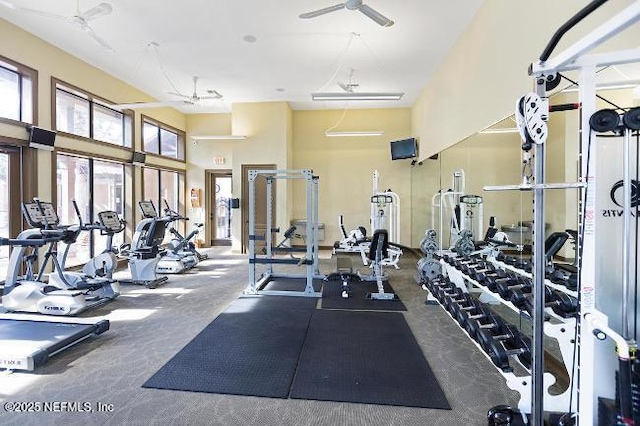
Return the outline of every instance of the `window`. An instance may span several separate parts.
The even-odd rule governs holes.
[[[10,232],[9,221],[9,155],[5,153],[0,153],[0,236],[7,238],[11,238]],[[9,254],[9,246],[0,246],[0,279],[4,280],[6,277]]]
[[[144,200],[152,200],[159,214],[166,208],[165,200],[174,211],[179,211],[179,201],[182,195],[181,183],[183,182],[183,174],[173,171],[161,170],[149,168],[143,168],[144,191],[143,196]]]
[[[37,72],[34,70],[5,58],[0,57],[0,118],[7,119],[30,124],[34,124],[36,97],[36,92],[34,89],[34,81],[37,81]]]
[[[146,117],[143,117],[143,145],[145,152],[182,160],[184,159],[184,143],[185,133],[165,125],[154,121]]]
[[[113,162],[69,156],[58,154],[57,159],[57,210],[62,224],[73,224],[79,222],[73,206],[73,199],[77,203],[84,222],[91,223],[97,221],[97,212],[111,210],[116,212],[124,218],[124,165]],[[106,250],[107,236],[101,236],[98,231],[81,233],[76,242],[71,245],[66,263],[66,267],[81,265],[94,256]],[[124,237],[123,233],[118,233],[113,240],[113,245],[118,246],[123,242]],[[67,246],[61,244],[59,250],[61,254]]]
[[[57,131],[63,132],[99,141],[121,146],[130,147],[132,139],[132,114],[126,114],[111,108],[109,103],[97,98],[90,94],[56,81],[55,86],[55,127]]]

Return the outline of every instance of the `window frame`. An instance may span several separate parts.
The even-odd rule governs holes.
[[[22,87],[22,80],[26,77],[30,79],[32,91],[31,96],[31,108],[32,122],[27,122],[6,117],[0,117],[0,123],[16,124],[25,126],[38,125],[38,71],[35,69],[6,57],[0,54],[0,67],[16,73],[20,78],[19,83]],[[20,96],[20,118],[22,118],[22,112],[23,108],[22,103],[22,96]],[[16,69],[11,69],[12,67]]]
[[[184,170],[176,169],[168,167],[152,166],[143,166],[141,177],[142,200],[149,200],[145,195],[144,191],[145,187],[144,176],[146,170],[152,170],[156,172],[158,176],[158,185],[156,189],[157,192],[151,200],[154,204],[159,215],[161,215],[164,210],[165,206],[163,201],[160,197],[162,190],[162,185],[161,172],[169,172],[176,173],[178,179],[176,188],[178,192],[176,198],[178,205],[178,213],[185,215],[186,177],[186,171]]]
[[[52,157],[52,174],[53,182],[57,182],[57,172],[58,174],[57,162],[60,155],[88,160],[89,166],[89,210],[90,218],[82,218],[87,223],[92,223],[96,221],[95,203],[94,178],[94,161],[109,162],[122,166],[123,174],[122,191],[123,197],[123,204],[126,196],[128,187],[126,178],[127,172],[126,167],[131,167],[131,164],[121,159],[102,155],[91,155],[87,153],[73,150],[65,150],[56,149],[55,153]],[[92,258],[99,253],[97,250],[103,250],[95,248],[96,239],[94,235],[94,231],[89,231],[90,238],[89,251],[89,257]],[[124,203],[121,216],[123,220],[127,221],[127,210]],[[57,206],[58,198],[57,188],[53,193],[52,202]],[[71,269],[83,265],[68,265]]]
[[[51,120],[53,129],[62,135],[72,138],[112,147],[116,147],[129,150],[133,150],[134,144],[134,111],[129,109],[119,110],[112,107],[115,103],[104,98],[65,82],[54,77],[51,77]],[[57,98],[58,90],[75,97],[87,101],[89,106],[89,137],[58,130],[57,113]],[[94,120],[94,106],[108,109],[122,114],[122,144],[117,144],[102,140],[94,139],[94,129],[95,125]]]
[[[149,116],[142,114],[141,116],[140,131],[141,147],[146,154],[179,162],[186,163],[186,132],[166,124]],[[158,128],[158,145],[159,143],[158,153],[151,152],[144,150],[144,128],[145,124],[151,125]],[[176,150],[176,157],[163,155],[162,150],[162,140],[161,135],[163,130],[175,134],[177,139]]]

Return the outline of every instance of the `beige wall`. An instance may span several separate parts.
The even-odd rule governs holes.
[[[338,123],[344,110],[320,111],[293,111],[293,168],[312,168],[315,174],[320,176],[319,187],[319,212],[320,222],[324,223],[326,237],[322,245],[330,245],[339,238],[338,215],[343,214],[347,231],[363,225],[369,230],[370,200],[372,193],[372,176],[375,169],[380,173],[379,190],[391,189],[400,196],[402,230],[399,243],[410,245],[411,201],[411,168],[409,160],[391,161],[389,141],[411,137],[411,114],[409,108],[388,109],[347,110],[342,122],[333,130],[338,131],[369,130],[383,130],[384,134],[378,137],[325,137],[325,130]],[[303,188],[296,184],[293,207],[294,218],[305,217],[305,197]]]
[[[584,6],[584,2],[545,0],[538,1],[486,0],[475,17],[431,79],[412,109],[412,133],[425,142],[420,157],[424,158],[441,151],[476,132],[512,114],[516,98],[532,89],[532,80],[527,75],[528,66],[538,58],[550,38],[557,28]],[[569,32],[559,45],[555,52],[561,51],[607,18],[633,2],[632,0],[622,0],[606,4]],[[637,47],[640,36],[640,26],[636,25],[601,47],[605,49]]]

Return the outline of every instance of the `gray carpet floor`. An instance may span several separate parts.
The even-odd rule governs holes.
[[[152,290],[134,286],[123,286],[123,293],[118,299],[82,316],[106,316],[111,322],[111,329],[60,354],[33,373],[0,373],[0,405],[9,402],[86,402],[93,412],[67,412],[60,406],[57,412],[11,413],[0,407],[0,425],[243,425],[360,425],[365,426],[486,425],[486,409],[497,404],[517,404],[518,395],[507,388],[503,378],[451,318],[438,306],[424,305],[425,294],[413,280],[416,259],[405,254],[399,270],[387,269],[392,285],[408,309],[403,313],[452,407],[451,411],[443,410],[305,400],[279,399],[174,391],[142,388],[142,384],[170,359],[242,293],[248,282],[248,262],[245,256],[233,254],[226,248],[209,249],[210,258],[189,273],[171,277],[167,284]],[[328,273],[335,269],[335,260],[320,259],[321,272]],[[98,403],[104,404],[104,411],[98,411]]]

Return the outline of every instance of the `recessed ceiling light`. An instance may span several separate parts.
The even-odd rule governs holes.
[[[287,90],[283,88],[276,88],[275,90],[278,92],[284,92]]]
[[[258,40],[257,39],[254,35],[245,35],[243,38],[244,41],[248,43],[254,43]]]

